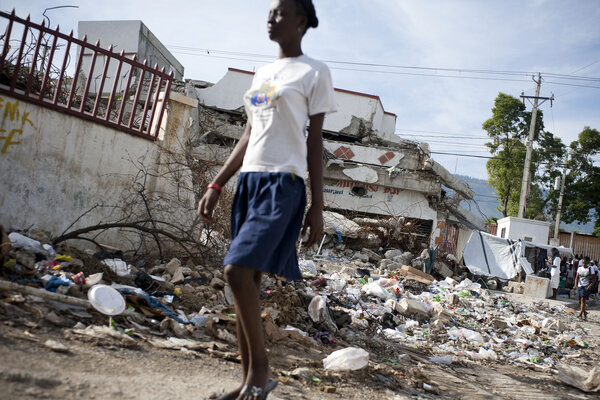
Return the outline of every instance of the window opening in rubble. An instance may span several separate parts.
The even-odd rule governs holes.
[[[351,192],[357,196],[361,197],[366,195],[367,191],[366,192],[366,188],[359,186],[354,186],[351,190]]]
[[[349,136],[341,134],[337,132],[325,131],[322,132],[323,139],[336,141],[350,143],[361,143],[361,139],[357,137]]]
[[[501,233],[501,238],[505,238],[506,234],[506,228],[502,228]]]
[[[410,219],[410,223],[414,224],[415,229],[413,231],[415,235],[419,238],[419,242],[428,246],[429,244],[429,239],[433,229],[433,220]]]

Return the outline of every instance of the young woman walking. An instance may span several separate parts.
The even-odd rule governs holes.
[[[590,258],[586,256],[579,263],[575,280],[575,285],[577,289],[577,297],[580,304],[580,311],[577,317],[587,321],[586,301],[589,300],[589,296],[597,278],[592,272],[592,269],[589,264],[590,262]]]
[[[230,249],[224,260],[224,275],[232,290],[235,302],[237,335],[242,361],[243,380],[240,387],[217,398],[226,399],[251,400],[264,399],[275,386],[275,381],[269,381],[269,367],[264,343],[259,296],[262,273],[267,272],[292,280],[302,278],[298,266],[295,244],[299,236],[306,202],[304,179],[307,169],[310,176],[312,199],[311,205],[304,219],[302,234],[309,230],[307,247],[316,242],[323,232],[322,129],[325,114],[334,112],[336,108],[329,69],[326,65],[303,54],[301,43],[307,29],[317,27],[318,20],[311,0],[274,0],[270,8],[267,25],[269,38],[279,44],[279,56],[277,60],[258,69],[249,90],[243,95],[248,120],[245,131],[226,163],[208,187],[198,206],[198,213],[206,222],[212,222],[212,215],[222,188],[241,166],[232,211],[232,241]]]

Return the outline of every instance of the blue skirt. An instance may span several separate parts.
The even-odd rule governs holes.
[[[591,291],[587,290],[587,286],[581,287],[583,286],[578,286],[577,291],[577,299],[586,298],[584,299],[589,300],[590,292]]]
[[[290,280],[296,280],[302,278],[298,265],[296,245],[300,233],[306,202],[306,192],[303,179],[289,173],[251,172],[240,173],[233,203],[231,219],[232,241],[230,249],[224,260],[224,265],[240,265],[264,272],[272,273]]]

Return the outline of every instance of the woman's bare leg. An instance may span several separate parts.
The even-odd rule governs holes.
[[[246,346],[245,351],[246,355],[241,357],[246,360],[246,374],[244,385],[250,385],[265,388],[268,378],[268,361],[264,344],[264,338],[262,322],[260,315],[259,288],[258,289],[255,281],[260,279],[260,275],[257,277],[254,270],[247,267],[231,265],[225,266],[225,276],[227,281],[231,287],[234,297],[237,314],[236,319],[240,324],[240,331],[238,331],[245,340]],[[253,398],[237,397],[241,400],[250,400]],[[240,344],[240,350],[243,351],[242,344],[244,340],[239,340]],[[244,369],[244,360],[242,366]],[[251,282],[255,284],[247,284]]]
[[[237,389],[228,393],[222,400],[236,400],[241,390],[245,383],[248,373],[249,364],[248,341],[243,329],[239,316],[240,312],[236,304],[235,308],[236,314],[236,330],[241,359],[242,373],[243,378],[242,383]],[[260,292],[261,283],[262,277],[262,272],[258,271],[254,271],[254,284],[259,294]]]
[[[586,298],[582,297],[579,299],[580,307],[580,311],[578,315],[578,317],[582,317],[585,311],[585,299]]]

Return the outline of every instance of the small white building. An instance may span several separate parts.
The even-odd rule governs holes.
[[[387,140],[397,143],[403,141],[395,135],[396,115],[390,112],[385,111],[379,96],[335,88],[335,99],[338,111],[329,115],[325,118],[323,130],[333,132],[340,132],[351,125],[353,117],[363,119],[371,124],[371,129]],[[254,74],[253,72],[233,68],[229,68],[225,76],[213,86],[207,88],[197,89],[198,99],[202,105],[227,110],[241,109],[243,105],[243,95],[251,85]]]
[[[102,49],[108,49],[112,44],[112,51],[118,53],[123,51],[124,56],[131,59],[135,56],[141,64],[146,59],[149,66],[153,67],[157,64],[159,69],[164,67],[166,72],[174,71],[174,79],[183,80],[184,67],[146,26],[141,20],[125,20],[123,21],[79,21],[78,26],[78,38],[81,39],[85,36],[88,43],[95,44],[98,40]],[[116,72],[118,63],[113,61],[109,66],[107,77],[103,89],[105,93],[111,90]],[[97,55],[91,77],[100,76],[104,67],[105,57],[101,55]],[[128,65],[124,65],[119,74],[118,90],[124,89],[130,69]],[[91,65],[93,53],[83,53],[82,70],[87,74]],[[96,93],[100,84],[99,79],[94,79],[90,88],[90,93]],[[131,82],[132,86],[139,77],[134,77]]]
[[[550,231],[551,222],[541,221],[515,217],[505,217],[497,221],[497,236],[501,238],[516,240],[520,239],[525,241],[547,245]]]

